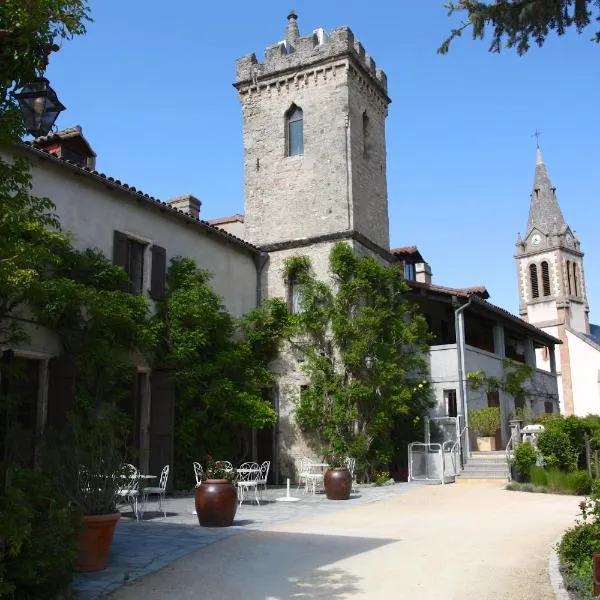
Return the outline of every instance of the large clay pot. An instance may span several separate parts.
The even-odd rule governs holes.
[[[352,478],[349,470],[344,467],[335,467],[327,470],[324,476],[324,485],[327,498],[331,500],[345,500],[349,498],[352,485]]]
[[[122,514],[118,512],[113,514],[104,515],[82,516],[83,525],[78,537],[78,554],[75,565],[75,570],[82,572],[90,572],[102,570],[107,567],[115,529],[118,521]]]
[[[199,522],[201,526],[210,527],[224,527],[232,525],[237,508],[237,492],[233,483],[226,479],[208,479],[195,489],[195,507]]]

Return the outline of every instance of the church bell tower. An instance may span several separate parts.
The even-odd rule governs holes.
[[[588,315],[589,309],[586,292],[583,257],[579,241],[565,221],[557,198],[556,189],[552,184],[539,146],[537,150],[534,180],[526,232],[524,238],[519,234],[516,244],[516,256],[519,286],[520,314],[523,319],[560,339],[563,343],[555,351],[561,355],[556,357],[557,371],[562,381],[561,405],[566,414],[573,414],[573,403],[567,331],[571,330],[582,334],[589,334],[590,330]],[[537,356],[538,364],[549,361],[549,357]]]

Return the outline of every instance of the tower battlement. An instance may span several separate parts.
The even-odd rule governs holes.
[[[325,61],[329,61],[338,57],[351,56],[370,77],[383,94],[387,95],[387,78],[385,72],[376,66],[374,59],[367,53],[362,45],[355,37],[351,29],[345,26],[334,29],[329,33],[321,28],[314,30],[310,35],[301,37],[298,30],[296,14],[292,12],[288,17],[288,23],[285,40],[265,49],[265,61],[259,62],[253,52],[236,60],[236,87],[259,82],[258,80],[288,71],[292,71]]]

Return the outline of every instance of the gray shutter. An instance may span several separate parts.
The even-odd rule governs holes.
[[[166,252],[165,248],[154,245],[151,248],[152,263],[151,272],[151,281],[150,292],[153,297],[157,299],[162,299],[165,294],[166,266]]]

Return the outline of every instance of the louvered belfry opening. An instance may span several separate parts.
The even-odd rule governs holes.
[[[529,267],[530,275],[531,292],[533,298],[538,298],[539,296],[538,276],[537,271],[537,265],[532,263]]]
[[[543,261],[541,264],[542,275],[543,291],[543,296],[550,296],[551,294],[550,275],[549,270],[549,266],[547,261]]]

